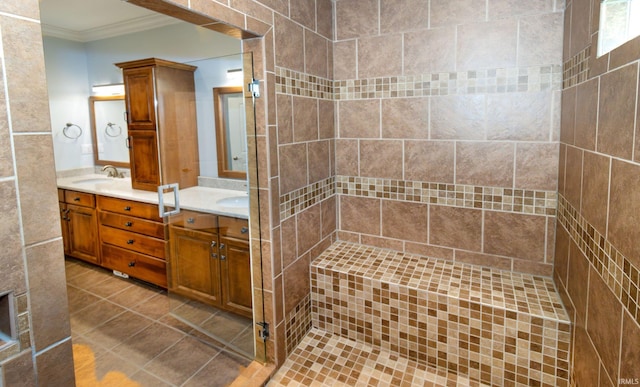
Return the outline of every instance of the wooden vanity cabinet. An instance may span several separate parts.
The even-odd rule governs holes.
[[[178,218],[174,218],[169,228],[171,251],[169,271],[169,291],[251,318],[252,314],[252,298],[251,271],[247,221],[245,220],[188,211],[182,211]]]
[[[61,223],[64,248],[64,254],[95,264],[100,264],[100,260],[98,230],[98,226],[95,203],[95,195],[81,192],[59,189],[59,202],[61,213]]]
[[[166,288],[167,284],[166,267],[167,245],[167,233],[166,226],[158,215],[157,205],[104,196],[97,196],[97,203],[99,219],[100,247],[102,258],[102,266],[154,284]]]
[[[156,191],[158,186],[171,183],[178,183],[181,189],[197,185],[197,178],[199,174],[199,163],[195,99],[194,66],[153,58],[115,64],[123,70],[129,141],[130,162],[132,187],[141,190]]]

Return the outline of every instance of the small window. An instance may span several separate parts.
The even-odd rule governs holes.
[[[600,6],[600,14],[598,50],[598,56],[605,54],[628,41],[640,35],[640,0],[602,0]]]

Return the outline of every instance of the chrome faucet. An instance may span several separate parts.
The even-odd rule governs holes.
[[[108,170],[108,174],[107,175],[108,177],[123,178],[124,176],[125,175],[121,172],[117,172],[119,171],[114,166],[110,165],[105,165],[102,169],[102,171],[104,171]]]

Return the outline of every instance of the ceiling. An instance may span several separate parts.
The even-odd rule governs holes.
[[[44,35],[82,42],[86,42],[145,30],[179,22],[178,20],[128,3],[122,0],[40,0],[41,22]]]

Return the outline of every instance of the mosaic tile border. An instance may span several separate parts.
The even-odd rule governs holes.
[[[565,89],[588,80],[589,66],[589,62],[591,50],[591,46],[587,46],[586,48],[568,60],[563,65],[563,89]]]
[[[335,100],[350,100],[359,99],[430,96],[445,95],[491,93],[524,92],[534,92],[548,90],[560,90],[562,85],[562,65],[548,65],[522,68],[498,68],[482,70],[465,71],[404,76],[334,81]]]
[[[334,99],[334,92],[333,81],[328,79],[298,72],[288,69],[280,67],[275,67],[276,83],[276,93],[286,94],[318,98],[332,100]]]
[[[563,226],[602,278],[609,288],[636,321],[640,324],[640,269],[636,267],[601,234],[560,194],[558,202],[558,223]]]
[[[519,213],[555,216],[557,203],[557,191],[526,190],[520,189],[453,184],[360,177],[348,176],[336,176],[336,193],[354,196],[382,198],[469,208],[498,210]]]
[[[303,300],[290,312],[285,320],[285,340],[286,354],[289,355],[312,328],[311,301],[311,295],[307,294]]]
[[[327,198],[332,197],[335,193],[335,175],[328,178],[293,191],[284,195],[279,198],[280,212],[280,216],[282,220],[286,219]]]
[[[13,300],[15,313],[17,317],[16,328],[17,339],[8,342],[0,341],[0,343],[4,343],[0,347],[0,363],[16,355],[27,348],[31,347],[31,341],[29,319],[29,315],[27,294],[25,293],[20,295],[16,295]]]
[[[372,387],[395,386],[432,386],[436,387],[455,386],[477,387],[485,385],[454,374],[409,360],[400,357],[387,351],[381,350],[370,345],[341,337],[313,328],[273,377],[269,385],[274,386],[304,387],[311,386],[368,386]],[[345,367],[346,363],[354,365]]]

